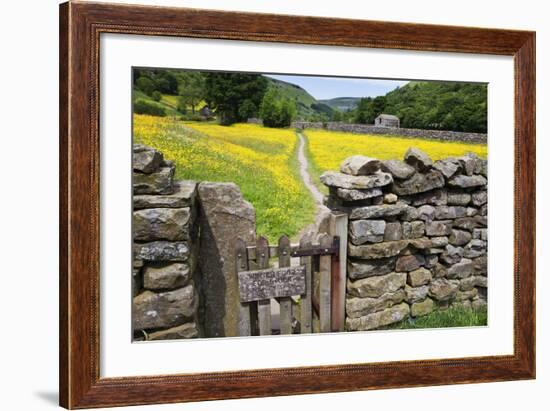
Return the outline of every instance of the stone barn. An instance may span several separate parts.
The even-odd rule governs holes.
[[[199,114],[202,118],[206,120],[210,119],[214,116],[214,112],[210,109],[210,107],[206,105],[207,106],[205,106],[199,110]]]
[[[375,123],[374,121],[375,126],[386,127],[390,127],[399,128],[400,126],[400,121],[398,117],[393,115],[385,114],[380,114],[379,116],[375,118]]]

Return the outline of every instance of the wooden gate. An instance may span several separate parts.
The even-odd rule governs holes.
[[[281,236],[276,246],[270,246],[266,238],[262,236],[257,239],[255,244],[247,244],[239,238],[236,244],[236,272],[240,296],[239,335],[270,335],[274,332],[282,334],[343,331],[345,316],[346,261],[347,247],[347,215],[331,215],[329,233],[323,233],[313,237],[309,235],[303,236],[297,244],[291,244],[287,236]],[[279,306],[279,329],[273,329],[271,300],[275,300],[274,307]]]

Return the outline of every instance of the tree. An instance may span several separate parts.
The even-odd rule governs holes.
[[[201,72],[192,72],[192,71],[185,74],[179,87],[179,92],[178,107],[179,111],[185,112],[187,107],[190,105],[193,115],[197,106],[204,100],[205,94],[205,79]]]
[[[150,97],[155,90],[155,86],[154,82],[148,77],[142,76],[136,80],[136,87],[141,91],[147,95]]]
[[[343,113],[337,110],[334,110],[332,116],[331,121],[335,122],[339,122],[343,121],[344,118]]]
[[[355,111],[355,115],[353,121],[357,123],[365,124],[369,122],[370,114],[369,115],[372,99],[367,97],[368,98],[361,98]]]
[[[368,122],[370,123],[374,123],[374,119],[380,115],[381,114],[385,112],[386,106],[386,97],[384,96],[376,96],[372,101],[372,109],[370,113],[369,114]]]
[[[154,101],[160,102],[162,98],[162,94],[158,91],[156,90],[152,92],[151,96]]]
[[[160,70],[154,73],[156,74],[154,80],[156,85],[156,89],[165,94],[174,95],[178,94],[178,82],[176,78],[170,71],[164,70]]]
[[[289,127],[296,115],[297,109],[294,101],[280,96],[276,89],[271,88],[264,95],[260,108],[260,115],[263,121],[264,126],[271,127]]]
[[[247,119],[252,118],[257,116],[258,109],[256,105],[252,100],[248,99],[247,99],[242,102],[242,103],[239,108],[239,117],[243,119]]]
[[[205,99],[212,109],[215,109],[221,124],[228,125],[240,121],[246,121],[249,114],[253,111],[251,106],[259,107],[268,85],[266,78],[258,74],[230,73],[224,73],[211,72],[204,73],[205,79]]]
[[[276,127],[276,125],[279,121],[278,117],[279,113],[277,102],[278,95],[275,89],[271,88],[265,93],[262,101],[260,107],[260,117],[262,118],[264,126],[271,127]]]
[[[296,105],[294,101],[289,99],[285,99],[280,102],[281,106],[280,109],[281,113],[280,115],[281,127],[286,127],[290,126],[294,118],[296,117],[297,111]]]
[[[329,121],[329,117],[325,114],[327,113],[322,113],[316,112],[308,117],[308,121],[314,122],[318,122],[325,123]]]

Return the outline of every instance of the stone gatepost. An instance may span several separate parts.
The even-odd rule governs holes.
[[[200,287],[201,302],[200,313],[206,337],[238,336],[238,320],[240,302],[237,281],[235,273],[235,247],[236,239],[240,237],[247,243],[252,243],[255,239],[255,211],[252,205],[244,199],[237,185],[233,183],[221,183],[203,182],[198,185],[200,238],[199,255],[199,264],[201,282]]]

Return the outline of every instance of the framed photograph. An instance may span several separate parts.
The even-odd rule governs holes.
[[[69,409],[513,380],[535,378],[535,32],[198,10],[194,9],[68,2],[60,7],[60,405]]]

